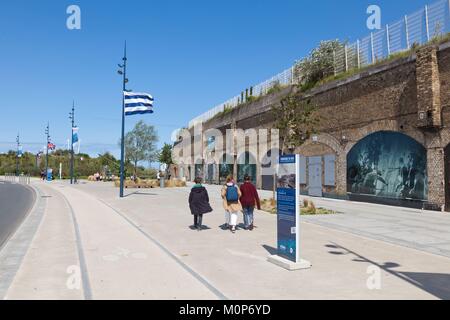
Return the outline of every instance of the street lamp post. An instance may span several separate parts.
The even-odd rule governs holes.
[[[122,117],[121,140],[121,151],[120,174],[120,197],[123,198],[124,196],[124,155],[125,149],[124,145],[125,127],[125,101],[124,92],[128,90],[126,90],[126,84],[128,83],[128,79],[126,76],[127,59],[126,42],[125,43],[124,51],[123,64],[118,65],[120,69],[118,71],[119,75],[121,75],[123,79],[122,105]]]
[[[16,159],[16,176],[19,176],[19,160],[20,144],[20,137],[19,132],[16,139],[17,146]]]
[[[75,126],[75,110],[74,101],[73,103],[72,110],[70,114],[69,113],[69,118],[71,121],[71,151],[70,170],[70,184],[73,184],[74,172],[74,160],[73,135],[73,130]]]
[[[48,172],[48,160],[49,154],[48,147],[49,149],[50,135],[49,124],[48,122],[45,132],[47,141],[46,148],[46,167],[45,176],[47,180]]]

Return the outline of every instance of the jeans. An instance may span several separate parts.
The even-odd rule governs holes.
[[[254,207],[243,207],[243,211],[244,221],[245,228],[249,228],[253,224],[254,218],[253,220]]]
[[[203,215],[199,214],[201,215],[194,215],[194,226],[197,227],[201,227],[202,225],[202,221]]]

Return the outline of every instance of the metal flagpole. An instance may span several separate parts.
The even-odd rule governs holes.
[[[73,103],[72,110],[70,114],[69,119],[71,119],[71,152],[70,171],[70,184],[73,184],[74,172],[74,158],[73,139],[73,131],[75,123],[75,111],[74,100]]]
[[[19,155],[20,141],[20,137],[19,132],[16,139],[17,144],[16,161],[16,176],[19,176]]]
[[[124,93],[126,90],[126,83],[129,81],[126,77],[127,54],[126,40],[125,43],[124,50],[123,65],[118,66],[122,69],[117,72],[123,76],[123,80],[122,103],[122,118],[121,141],[121,151],[120,174],[120,197],[123,198],[124,196],[124,155],[125,149],[124,145],[125,127],[125,100]]]
[[[45,132],[47,137],[46,152],[46,164],[45,179],[47,179],[48,173],[48,155],[49,157],[48,146],[50,141],[49,128],[49,122],[47,126]]]

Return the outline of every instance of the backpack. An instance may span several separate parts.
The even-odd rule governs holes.
[[[233,185],[234,186],[227,186],[226,194],[226,198],[227,202],[238,202],[239,198],[237,186]]]

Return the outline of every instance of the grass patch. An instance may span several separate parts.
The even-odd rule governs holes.
[[[300,214],[303,215],[327,215],[336,214],[336,212],[325,208],[320,208],[322,207],[317,208],[313,202],[305,199],[300,209]],[[265,199],[261,201],[261,210],[272,214],[277,214],[277,205],[275,200],[271,199]]]

